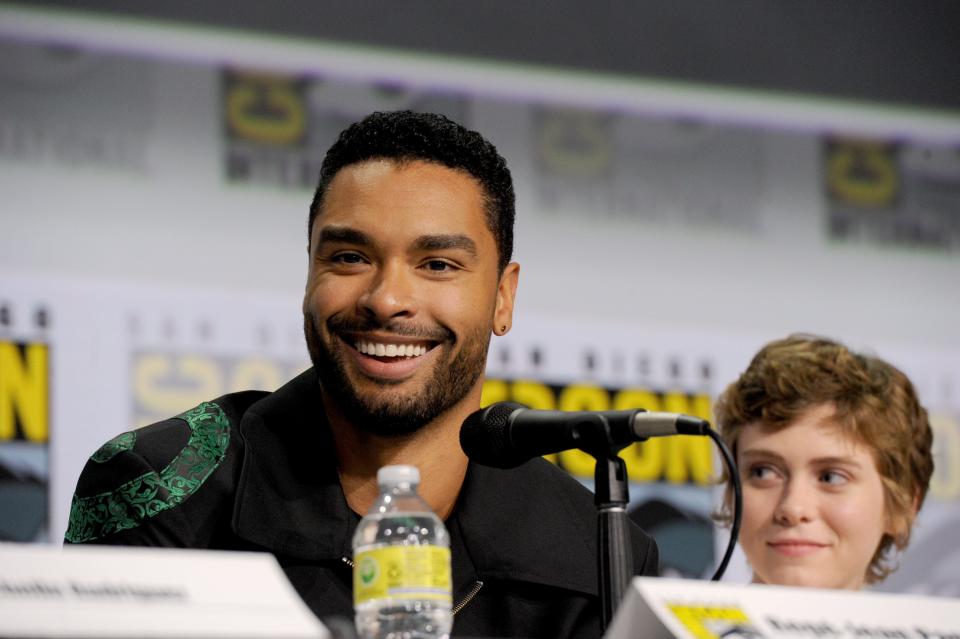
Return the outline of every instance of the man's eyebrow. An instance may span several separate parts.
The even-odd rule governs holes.
[[[318,239],[318,244],[331,243],[342,243],[367,246],[372,243],[368,235],[358,230],[349,227],[335,226],[326,226],[321,229]]]
[[[413,245],[414,249],[420,251],[431,251],[457,249],[466,251],[473,257],[478,256],[478,251],[476,243],[466,235],[458,234],[438,234],[436,235],[424,235],[417,238]]]

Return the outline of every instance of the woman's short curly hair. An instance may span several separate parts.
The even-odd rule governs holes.
[[[786,427],[810,410],[824,404],[831,404],[836,409],[832,420],[849,437],[871,450],[884,486],[885,513],[897,534],[884,534],[869,566],[866,577],[868,583],[879,582],[895,569],[894,550],[901,551],[907,547],[914,518],[925,498],[933,470],[932,433],[927,412],[920,403],[913,385],[904,373],[879,358],[853,352],[840,343],[824,338],[805,335],[792,335],[765,345],[754,357],[745,372],[722,393],[715,407],[716,422],[724,440],[736,457],[738,440],[745,426],[756,423],[777,428]],[[732,488],[726,476],[726,492],[718,519],[728,522],[731,518]]]

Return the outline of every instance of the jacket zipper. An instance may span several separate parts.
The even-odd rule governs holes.
[[[455,605],[451,610],[454,616],[468,604],[479,592],[483,585],[483,581],[477,580],[466,595],[462,598],[460,602]]]
[[[477,580],[468,592],[457,604],[452,607],[451,611],[454,616],[464,608],[468,604],[472,601],[479,592],[483,586],[483,581]],[[347,557],[342,557],[341,560],[353,569],[355,566],[353,560]]]

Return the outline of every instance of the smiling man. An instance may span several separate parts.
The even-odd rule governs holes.
[[[596,517],[590,492],[541,458],[507,471],[471,464],[459,446],[459,430],[466,417],[479,408],[489,338],[510,331],[520,266],[512,261],[514,198],[512,180],[503,158],[483,137],[439,115],[398,112],[374,114],[344,130],[325,158],[309,217],[309,265],[303,307],[304,329],[313,367],[273,393],[249,391],[220,397],[176,417],[114,438],[92,456],[77,484],[66,541],[272,551],[305,601],[318,615],[352,617],[350,542],[355,527],[377,496],[376,470],[387,464],[413,464],[421,470],[421,495],[445,522],[451,538],[455,607],[454,636],[597,637],[601,632],[596,567]],[[632,540],[636,574],[655,574],[658,551],[649,536],[634,528]]]

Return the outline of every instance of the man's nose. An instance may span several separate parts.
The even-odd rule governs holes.
[[[389,262],[378,268],[368,287],[358,300],[360,310],[381,320],[415,315],[418,310],[416,290],[416,275],[410,271],[405,264]]]

